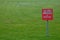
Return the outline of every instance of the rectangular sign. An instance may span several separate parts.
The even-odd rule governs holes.
[[[42,20],[53,20],[53,9],[49,8],[45,8],[47,9],[42,9]]]

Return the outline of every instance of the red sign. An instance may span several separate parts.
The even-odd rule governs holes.
[[[46,9],[42,9],[42,20],[53,20],[53,9],[48,8]]]

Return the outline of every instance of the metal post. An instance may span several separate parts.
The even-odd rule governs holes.
[[[46,22],[46,36],[48,37],[49,36],[48,29],[48,19]]]

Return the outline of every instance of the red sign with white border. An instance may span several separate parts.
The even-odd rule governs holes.
[[[53,20],[53,9],[49,8],[46,8],[42,9],[42,20]]]

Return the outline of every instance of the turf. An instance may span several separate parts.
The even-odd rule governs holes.
[[[60,0],[0,0],[0,40],[60,40]],[[49,21],[49,37],[46,37],[46,21],[43,21],[41,18],[42,8],[53,8],[54,10],[54,19],[55,20]]]

